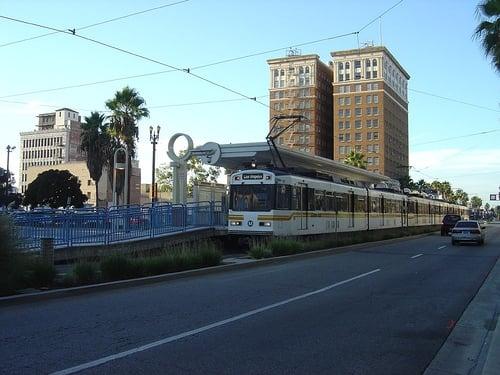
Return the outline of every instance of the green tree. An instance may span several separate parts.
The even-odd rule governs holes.
[[[479,209],[482,205],[482,199],[477,196],[472,196],[470,200],[472,208],[477,209]]]
[[[129,180],[124,183],[127,183],[130,191],[131,159],[135,157],[136,153],[136,142],[139,136],[138,123],[141,119],[149,117],[149,111],[146,107],[146,103],[136,90],[127,86],[120,91],[116,92],[114,98],[106,101],[106,107],[112,112],[109,117],[110,123],[110,135],[114,138],[113,151],[118,147],[125,146],[129,153]],[[127,204],[130,203],[130,194],[128,200]]]
[[[409,175],[407,175],[400,177],[398,180],[402,189],[407,188],[411,190],[415,190],[416,189],[416,185],[413,180]]]
[[[469,198],[467,193],[461,189],[457,189],[455,192],[455,195],[457,199],[457,203],[458,203],[465,206],[468,204]]]
[[[477,6],[477,15],[481,20],[480,24],[476,28],[474,36],[481,40],[482,46],[486,55],[492,57],[492,62],[498,72],[500,72],[500,0],[485,0]]]
[[[344,161],[344,163],[349,165],[363,169],[366,169],[367,163],[364,159],[365,156],[361,153],[355,152],[356,151],[351,151],[347,156]]]
[[[90,117],[85,117],[85,121],[82,125],[82,132],[80,138],[80,149],[85,153],[87,166],[91,178],[95,181],[96,206],[99,207],[99,194],[98,183],[101,177],[104,166],[108,165],[111,151],[111,141],[108,124],[104,122],[105,120],[105,116],[96,112],[92,112]]]
[[[72,205],[78,208],[82,207],[84,202],[87,200],[87,196],[83,194],[80,188],[80,183],[77,177],[73,175],[67,170],[57,170],[51,169],[41,173],[37,177],[33,182],[29,184],[25,194],[23,204],[32,208],[41,205],[47,205],[54,208],[64,207],[68,205]]]
[[[484,210],[487,211],[491,210],[490,209],[490,204],[488,203],[487,202],[484,206]]]
[[[430,184],[425,181],[424,179],[421,179],[415,183],[415,185],[416,189],[420,192],[424,192],[430,188]]]
[[[172,181],[173,175],[172,168],[167,164],[163,164],[156,168],[156,182],[158,186],[158,190],[162,192],[171,192],[172,190]]]

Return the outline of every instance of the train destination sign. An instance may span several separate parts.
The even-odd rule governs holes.
[[[490,194],[490,200],[492,201],[497,200],[497,195],[495,194]]]
[[[262,180],[263,178],[263,173],[245,173],[243,174],[242,175],[242,179],[245,180]]]

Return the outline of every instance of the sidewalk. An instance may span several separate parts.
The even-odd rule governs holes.
[[[498,323],[500,311],[500,257],[474,298],[469,305],[436,356],[425,371],[423,375],[496,375],[500,374],[500,327]]]

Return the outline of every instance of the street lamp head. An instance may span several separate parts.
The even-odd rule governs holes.
[[[150,136],[150,140],[152,140],[153,136],[153,128],[151,125],[149,128]]]
[[[161,129],[159,125],[157,127],[157,134],[159,137],[160,129]]]

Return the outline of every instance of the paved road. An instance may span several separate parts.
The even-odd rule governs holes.
[[[334,255],[176,281],[48,301],[29,305],[2,307],[0,311],[0,373],[11,374],[51,373],[64,370],[68,373],[79,370],[85,374],[393,374],[420,374],[432,359],[491,269],[500,253],[500,227],[490,226],[485,246],[452,247],[449,238],[436,235],[378,245]]]

